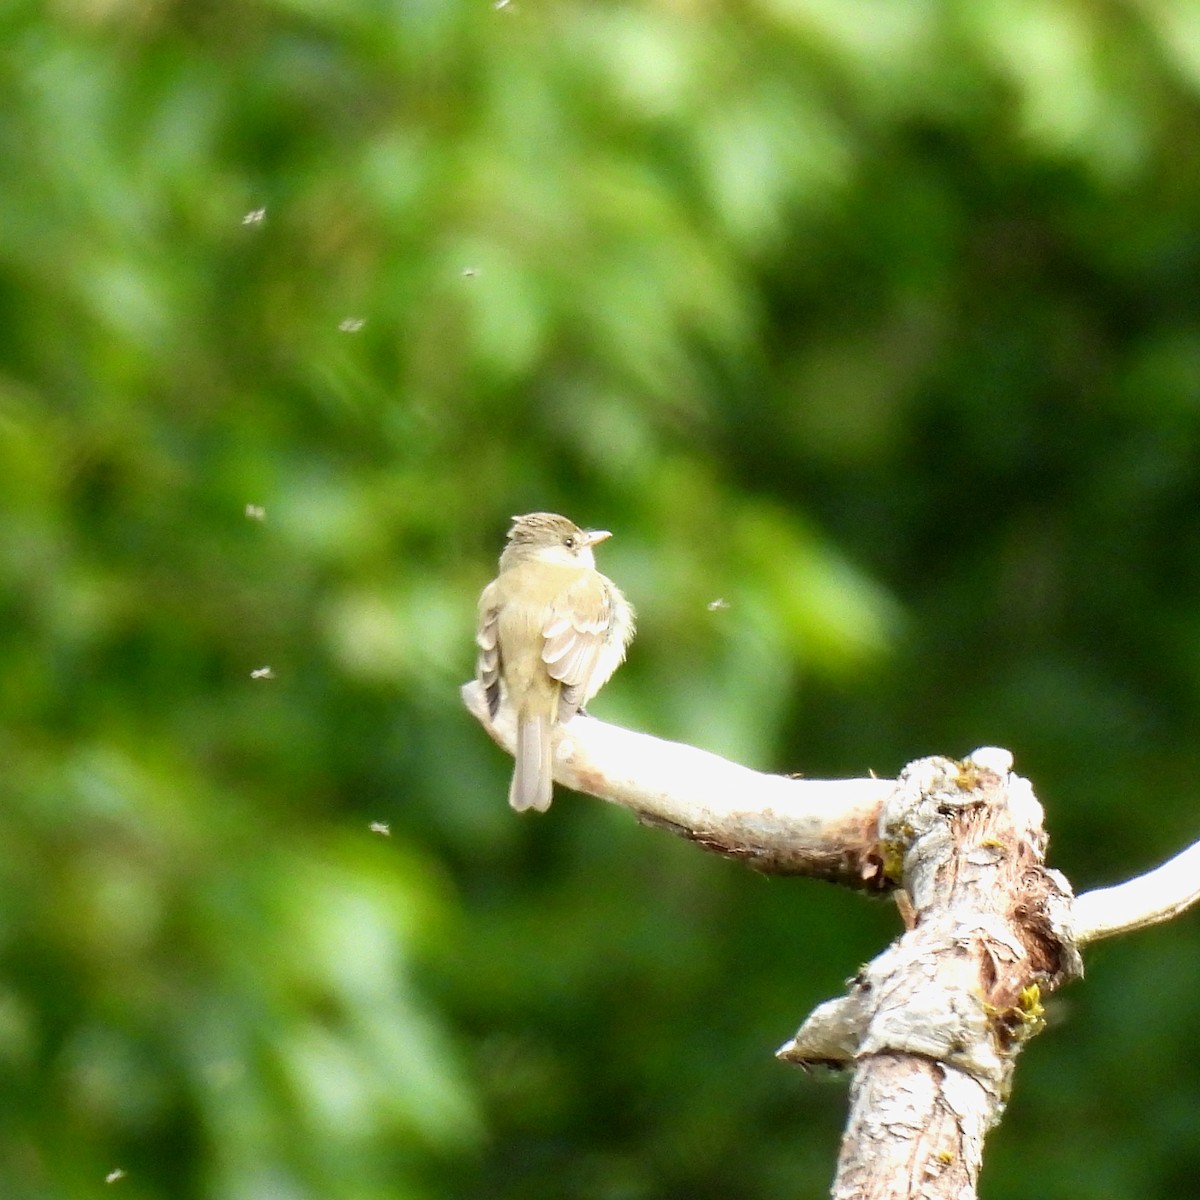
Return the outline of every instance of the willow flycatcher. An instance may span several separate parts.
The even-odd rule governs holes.
[[[608,531],[584,531],[562,515],[533,513],[514,517],[495,580],[485,588],[479,600],[476,642],[478,647],[477,676],[485,690],[492,718],[498,714],[502,687],[517,716],[516,762],[508,799],[515,810],[547,810],[552,798],[552,729],[570,718],[597,693],[622,661],[634,631],[634,611],[614,583],[596,569],[593,546],[611,536]]]

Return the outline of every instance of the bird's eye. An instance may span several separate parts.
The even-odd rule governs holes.
[[[567,549],[572,550],[576,548],[576,539],[574,535],[567,535],[563,540],[563,544]]]

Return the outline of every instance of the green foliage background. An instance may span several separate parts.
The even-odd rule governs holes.
[[[821,1195],[831,1175],[845,1092],[775,1064],[770,1052],[896,930],[891,909],[817,884],[764,880],[565,792],[545,819],[517,819],[504,805],[508,763],[460,707],[456,688],[471,673],[473,607],[512,513],[547,507],[617,532],[602,558],[642,613],[632,658],[594,707],[598,715],[773,769],[832,776],[892,773],[914,756],[1008,745],[1046,803],[1054,861],[1082,889],[1143,869],[1197,836],[1200,696],[1200,11],[1191,0],[766,0],[737,4],[571,0],[12,1],[0,15],[0,1195],[21,1200],[118,1193],[128,1199],[313,1200],[425,1197],[615,1200]],[[1192,918],[1098,949],[1023,1059],[1007,1120],[990,1142],[984,1196],[1192,1197],[1200,1165],[1197,924]]]

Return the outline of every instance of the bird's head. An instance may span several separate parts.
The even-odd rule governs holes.
[[[585,531],[564,516],[551,513],[531,513],[514,517],[500,565],[502,569],[532,559],[557,565],[595,567],[593,547],[611,536],[609,530]]]

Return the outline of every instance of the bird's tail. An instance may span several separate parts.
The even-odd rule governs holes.
[[[516,811],[531,809],[546,811],[551,804],[552,794],[551,722],[547,715],[531,715],[521,714],[518,721],[515,767],[509,794],[509,802]]]

